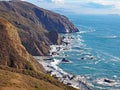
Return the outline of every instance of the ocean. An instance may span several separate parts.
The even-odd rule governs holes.
[[[114,15],[67,15],[67,16],[74,25],[78,28],[80,32],[70,34],[66,34],[65,36],[70,38],[74,38],[70,41],[69,49],[70,48],[69,50],[61,51],[59,56],[54,58],[58,59],[62,59],[63,57],[73,62],[71,63],[63,63],[59,64],[59,67],[63,69],[65,71],[72,74],[77,75],[85,76],[86,77],[86,81],[85,81],[92,90],[120,90],[120,16]]]

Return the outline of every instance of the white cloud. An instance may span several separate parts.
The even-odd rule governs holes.
[[[81,7],[81,11],[83,9],[84,11],[85,7],[84,8],[79,5],[85,4],[84,5],[88,3],[95,3],[101,5],[107,6],[111,6],[112,7],[108,9],[106,8],[102,9],[104,8],[98,9],[97,8],[91,9],[89,7],[88,11],[86,8],[87,11],[83,13],[86,13],[88,12],[91,13],[89,12],[94,13],[92,12],[96,13],[100,13],[99,14],[101,13],[102,14],[106,13],[105,14],[107,13],[110,14],[108,13],[113,14],[120,14],[120,0],[65,0],[66,2],[67,3],[73,5],[74,5],[78,8],[75,9],[79,8],[80,9]]]
[[[50,0],[54,3],[59,4],[64,4],[64,0]]]
[[[85,3],[92,3],[90,2],[97,3],[103,5],[113,5],[116,9],[120,9],[120,0],[65,0],[66,3],[74,3],[72,4],[78,3],[76,4]]]
[[[93,2],[98,3],[104,5],[113,5],[115,9],[120,9],[120,0],[93,0]]]
[[[33,3],[41,7],[46,8],[46,9],[50,9],[50,10],[56,10],[61,8],[62,10],[68,11],[73,13],[80,13],[80,14],[120,14],[120,0],[25,0]],[[90,3],[94,3],[94,4],[89,5]],[[103,6],[102,8],[101,7],[99,7],[100,5]],[[99,5],[98,7],[100,8],[97,8],[97,5]],[[109,7],[109,8],[105,8],[105,7]],[[92,7],[94,7],[93,9]],[[96,7],[95,6],[96,5]],[[92,5],[93,5],[93,6]],[[89,7],[88,7],[89,6]]]
[[[28,1],[26,0],[0,0],[1,1]]]

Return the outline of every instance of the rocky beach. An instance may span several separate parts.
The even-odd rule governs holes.
[[[88,86],[86,81],[86,77],[84,76],[77,75],[71,74],[62,70],[58,65],[62,63],[66,63],[67,64],[72,63],[72,61],[66,59],[65,57],[66,55],[63,56],[62,59],[55,59],[54,57],[60,56],[59,55],[61,51],[63,52],[67,50],[70,50],[71,49],[71,45],[70,45],[72,40],[74,40],[74,38],[72,37],[67,37],[69,36],[65,37],[63,36],[62,40],[62,44],[60,45],[53,45],[49,46],[51,47],[50,54],[51,55],[46,57],[40,56],[34,56],[35,60],[36,58],[37,60],[40,64],[42,64],[45,69],[46,73],[50,74],[51,76],[57,79],[61,82],[65,84],[81,90],[91,90]]]

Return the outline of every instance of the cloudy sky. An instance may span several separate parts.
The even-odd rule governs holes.
[[[120,0],[25,0],[31,2],[41,7],[52,10],[60,10],[66,12],[80,14],[120,14]]]

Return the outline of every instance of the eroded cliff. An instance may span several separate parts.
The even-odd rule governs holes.
[[[57,34],[60,33],[75,32],[79,30],[64,16],[38,7],[34,5],[27,2],[22,1],[18,1],[14,0],[12,1],[0,1],[0,16],[5,18],[14,25],[18,29],[19,35],[21,39],[22,43],[25,47],[29,53],[35,56],[44,55],[49,55],[49,51],[50,49],[49,45],[52,44],[60,44],[61,42],[60,36]]]

